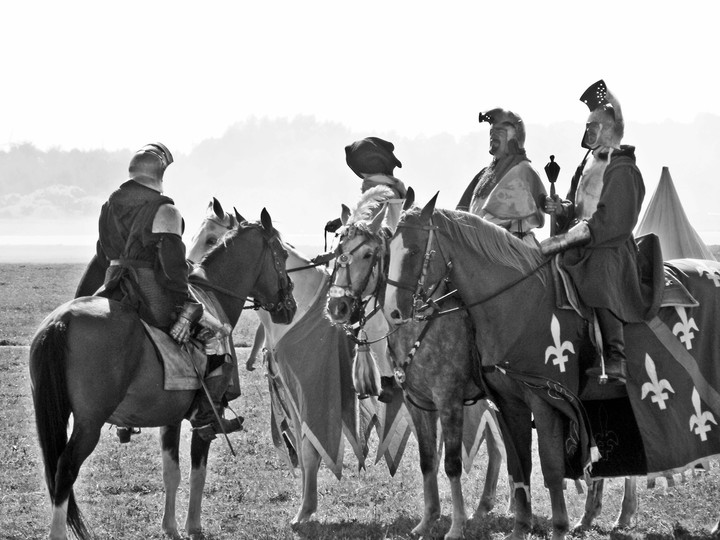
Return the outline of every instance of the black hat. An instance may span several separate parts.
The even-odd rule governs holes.
[[[402,167],[401,163],[394,154],[394,144],[377,137],[367,137],[351,144],[345,147],[346,159],[347,164],[356,175],[363,179],[363,174],[381,174],[392,175],[395,167]]]
[[[595,111],[599,107],[609,103],[607,96],[608,92],[605,82],[601,79],[587,88],[580,98],[580,101],[586,104],[591,112]]]

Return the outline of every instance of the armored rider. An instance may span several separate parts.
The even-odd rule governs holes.
[[[502,227],[525,242],[534,246],[539,245],[531,229],[543,227],[544,223],[542,208],[546,195],[546,191],[540,178],[527,157],[524,147],[526,132],[523,119],[512,111],[496,108],[479,114],[479,123],[488,122],[490,125],[489,152],[493,157],[491,164],[483,169],[475,176],[467,187],[456,208],[463,211],[468,211]]]
[[[173,161],[173,156],[164,144],[153,143],[144,146],[133,155],[129,165],[129,179],[116,190],[102,207],[99,220],[99,238],[96,248],[96,262],[105,269],[104,283],[97,294],[131,305],[148,324],[167,331],[179,344],[187,341],[191,325],[202,317],[202,305],[193,300],[188,290],[188,270],[182,238],[184,221],[173,200],[163,194],[163,177],[166,169]],[[199,392],[191,423],[204,439],[211,440],[216,432],[220,432],[212,406],[205,395]],[[230,377],[217,377],[223,381],[208,380],[208,388],[215,403],[220,405]],[[237,419],[223,421],[224,432],[241,430],[241,421]]]
[[[632,232],[638,220],[645,193],[643,178],[635,162],[635,147],[621,144],[624,133],[624,121],[619,102],[608,90],[602,79],[588,88],[580,98],[588,107],[590,111],[581,145],[589,151],[576,171],[566,200],[558,201],[548,197],[545,202],[545,211],[557,215],[558,232],[565,232],[541,242],[541,250],[548,255],[563,250],[562,262],[573,281],[583,302],[593,308],[602,336],[602,347],[606,373],[609,379],[623,384],[627,378],[627,371],[624,334],[624,323],[643,321],[645,308],[641,294],[637,247]],[[588,370],[588,375],[599,375],[601,371],[598,367]]]

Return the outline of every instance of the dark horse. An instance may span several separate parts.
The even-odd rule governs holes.
[[[81,297],[60,306],[42,322],[30,345],[30,374],[38,435],[45,468],[45,475],[53,509],[50,539],[67,538],[67,526],[82,540],[90,536],[73,496],[73,486],[82,464],[96,446],[104,423],[142,427],[177,426],[162,433],[164,449],[169,446],[167,438],[172,438],[176,450],[179,443],[179,425],[190,411],[196,391],[165,391],[163,366],[136,312],[122,304],[99,297]],[[263,210],[260,223],[242,223],[202,260],[199,276],[200,288],[213,292],[231,324],[236,325],[248,296],[273,313],[277,322],[290,323],[295,313],[292,285],[283,267],[286,255],[268,212]],[[166,501],[163,529],[171,536],[178,537],[174,513],[174,496],[179,478],[179,473],[174,481],[173,501]],[[188,515],[188,534],[201,535],[199,496],[196,492],[197,515]],[[70,414],[74,415],[69,441],[67,432]]]
[[[385,309],[390,320],[399,325],[412,320],[426,301],[429,287],[447,277],[455,285],[477,328],[476,344],[482,360],[485,383],[498,408],[513,484],[516,511],[512,538],[523,538],[531,529],[530,491],[532,419],[537,429],[539,457],[552,508],[553,538],[564,538],[569,526],[563,491],[564,477],[576,478],[586,473],[599,476],[625,476],[629,474],[656,474],[671,470],[678,472],[708,456],[718,454],[720,432],[715,425],[720,414],[717,374],[717,308],[720,304],[720,264],[713,261],[680,260],[665,264],[700,302],[699,307],[662,307],[651,321],[626,325],[629,376],[624,400],[633,407],[625,414],[610,413],[611,401],[619,406],[623,399],[597,399],[598,410],[606,410],[599,428],[590,401],[581,402],[578,398],[584,355],[588,354],[587,324],[575,311],[558,309],[555,283],[550,265],[538,250],[526,246],[504,230],[468,213],[435,209],[435,197],[421,211],[417,207],[405,212],[391,242]],[[602,446],[601,459],[593,445],[593,435]]]
[[[415,427],[419,446],[420,466],[423,475],[424,509],[422,521],[412,530],[415,535],[428,535],[441,513],[437,479],[439,464],[437,429],[439,418],[445,450],[444,468],[450,482],[453,508],[451,528],[445,535],[446,539],[461,538],[467,520],[461,484],[463,441],[469,454],[474,455],[483,439],[487,442],[488,464],[483,493],[473,518],[485,516],[494,506],[503,445],[498,429],[494,411],[486,399],[478,399],[481,390],[475,385],[472,328],[468,316],[462,312],[430,322],[412,322],[391,333],[384,317],[381,310],[371,317],[382,321],[381,336],[387,335],[388,349],[403,382],[406,402]],[[336,324],[345,324],[359,315],[355,311],[373,311],[365,307],[381,302],[384,292],[389,232],[383,227],[384,209],[376,214],[374,219],[364,219],[388,198],[394,197],[391,191],[384,188],[372,188],[379,191],[377,197],[366,198],[346,221],[338,242],[336,265],[327,310],[329,318]],[[444,293],[444,286],[433,291],[435,297]],[[472,407],[464,407],[465,400],[477,401]],[[408,203],[412,202],[410,189]]]

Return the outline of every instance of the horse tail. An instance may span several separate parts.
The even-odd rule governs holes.
[[[71,407],[66,382],[67,322],[60,320],[51,323],[37,335],[33,342],[30,353],[30,366],[32,382],[32,391],[38,437],[44,463],[46,482],[52,503],[56,505],[56,476],[59,460],[68,443],[67,431]],[[83,520],[71,489],[68,496],[67,513],[67,523],[79,539],[89,538],[89,532]]]

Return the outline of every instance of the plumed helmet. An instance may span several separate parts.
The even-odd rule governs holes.
[[[156,181],[162,181],[165,170],[173,161],[173,157],[167,147],[161,143],[153,143],[144,146],[132,156],[129,166],[130,178],[146,177]]]
[[[493,126],[497,125],[502,126],[503,124],[512,126],[515,131],[515,138],[520,148],[524,148],[526,134],[523,119],[519,116],[511,111],[500,108],[495,108],[479,114],[479,123],[488,122]]]
[[[401,163],[394,154],[394,144],[377,137],[368,137],[355,142],[345,147],[346,161],[351,170],[362,179],[364,174],[380,174],[393,175],[394,167],[402,167]]]

